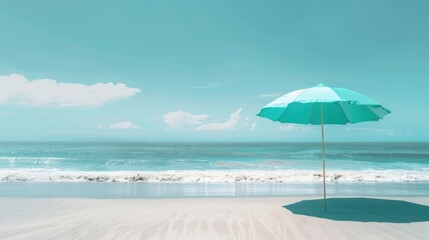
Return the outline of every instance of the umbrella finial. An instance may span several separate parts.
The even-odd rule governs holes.
[[[325,87],[327,86],[321,83],[315,86],[318,87]]]

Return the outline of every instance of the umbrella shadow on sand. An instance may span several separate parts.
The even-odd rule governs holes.
[[[429,221],[429,206],[408,202],[406,201],[368,198],[329,198],[327,201],[327,211],[325,212],[323,208],[323,199],[306,200],[284,206],[282,206],[295,214],[321,218],[339,221],[373,222],[405,223],[422,222]]]

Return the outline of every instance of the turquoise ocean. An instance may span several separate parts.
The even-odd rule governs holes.
[[[32,195],[42,192],[49,193],[46,189],[55,188],[61,189],[65,186],[80,189],[101,189],[109,183],[109,188],[127,189],[133,186],[136,195],[148,196],[157,194],[149,191],[146,187],[166,190],[164,195],[168,195],[179,187],[193,190],[188,195],[201,195],[213,193],[233,191],[237,194],[237,187],[244,191],[257,192],[269,195],[296,192],[297,189],[318,194],[322,177],[321,143],[143,143],[69,142],[2,142],[0,146],[0,187],[3,191],[0,196],[15,193],[12,189],[26,188],[23,194]],[[429,194],[429,143],[419,142],[409,143],[393,142],[389,143],[326,143],[326,162],[328,187],[342,191],[357,184],[371,185],[374,191],[383,191],[385,185],[396,186],[397,192],[414,195]],[[42,191],[32,191],[35,189],[45,189]]]

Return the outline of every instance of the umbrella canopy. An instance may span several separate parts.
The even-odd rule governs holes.
[[[275,100],[262,108],[258,116],[267,118],[276,121],[284,123],[310,124],[315,125],[321,125],[322,135],[322,151],[323,173],[324,203],[325,212],[326,210],[326,195],[325,172],[324,128],[324,124],[337,124],[344,125],[348,123],[356,123],[368,121],[377,121],[383,118],[385,115],[391,112],[372,99],[362,94],[343,88],[331,88],[320,84],[312,88],[297,90],[286,94]]]
[[[367,121],[377,121],[391,112],[372,99],[359,93],[343,88],[331,88],[320,84],[311,88],[294,91],[284,95],[265,106],[261,110],[258,116],[267,118],[272,120],[284,123],[310,124],[315,125],[322,125],[322,120],[321,116],[323,108],[323,124],[339,124],[343,125],[349,123],[357,123]]]

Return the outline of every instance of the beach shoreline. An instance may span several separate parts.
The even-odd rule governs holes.
[[[282,196],[284,197],[198,198],[133,199],[94,199],[72,198],[28,198],[0,197],[0,226],[0,239],[137,239],[275,239],[423,239],[429,234],[428,221],[420,221],[405,223],[396,223],[381,221],[377,222],[347,221],[339,221],[295,214],[283,207],[303,200],[320,199],[320,197],[298,196]],[[415,197],[392,197],[380,196],[366,199],[385,199],[405,201],[409,203],[421,204],[429,208],[429,196]],[[388,217],[396,213],[395,209],[383,212]],[[361,214],[366,210],[349,208],[357,214]],[[334,211],[336,206],[328,205],[328,211]],[[346,198],[359,200],[359,198],[348,196]]]
[[[323,187],[321,182],[307,183],[193,183],[173,183],[169,182],[153,183],[117,183],[83,182],[0,182],[0,197],[54,198],[87,198],[110,199],[167,198],[190,198],[213,197],[262,197],[285,196],[299,196],[316,197],[323,196]],[[364,196],[371,197],[384,196],[403,197],[424,196],[429,197],[429,182],[392,183],[347,183],[327,182],[327,192],[328,196]]]

